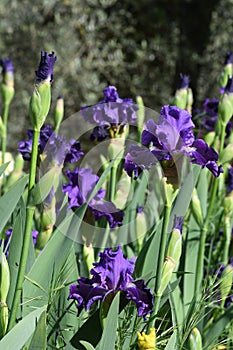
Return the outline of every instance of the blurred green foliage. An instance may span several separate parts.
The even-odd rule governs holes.
[[[66,118],[79,110],[81,105],[90,104],[102,98],[102,89],[108,84],[116,85],[122,97],[135,97],[138,93],[143,97],[146,106],[155,109],[160,109],[162,104],[170,103],[179,79],[179,72],[190,74],[192,87],[199,104],[207,96],[218,93],[217,79],[223,63],[226,51],[231,49],[233,29],[232,0],[142,0],[138,1],[128,0],[123,1],[111,0],[41,0],[36,2],[28,0],[0,0],[0,57],[12,57],[15,68],[15,76],[16,94],[11,107],[11,114],[9,120],[10,142],[9,147],[14,150],[22,136],[18,134],[29,127],[28,104],[35,77],[34,72],[38,66],[41,50],[55,51],[57,56],[55,68],[53,88],[53,105],[57,96],[63,94],[66,108]]]

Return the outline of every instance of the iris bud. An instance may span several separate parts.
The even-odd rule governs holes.
[[[0,339],[3,337],[6,332],[8,321],[8,308],[6,302],[7,297],[10,285],[10,273],[8,263],[5,255],[1,249],[0,254]]]
[[[182,244],[182,240],[181,233],[179,229],[176,228],[172,231],[168,246],[167,250],[167,254],[166,254],[168,258],[172,258],[177,266],[179,263],[180,258],[181,254]]]
[[[54,117],[54,129],[57,134],[59,129],[59,128],[64,116],[64,101],[62,97],[60,95],[57,99],[56,106],[54,112],[53,119]]]
[[[232,285],[233,281],[233,266],[231,265],[227,265],[223,271],[221,276],[220,287],[220,292],[222,301],[226,301],[225,300],[231,290]]]
[[[170,257],[166,257],[163,267],[162,272],[162,277],[161,282],[157,295],[158,297],[162,296],[163,293],[171,279],[172,274],[176,266],[176,263],[174,259]]]
[[[11,102],[13,98],[14,94],[14,68],[11,59],[2,59],[1,58],[0,63],[2,66],[2,71],[3,81],[1,84],[1,91],[3,100],[5,105],[9,105]]]
[[[139,129],[139,130],[143,127],[145,116],[145,110],[143,100],[141,96],[137,96],[136,101],[138,108],[137,113],[136,111],[138,119],[137,120],[137,125]]]
[[[230,96],[229,95],[229,94],[224,93],[223,97],[222,98],[219,103],[218,111],[219,117],[221,121],[223,124],[227,124],[230,120],[233,114],[233,104]]]
[[[0,302],[1,302],[5,303],[8,293],[10,285],[10,273],[8,263],[5,255],[2,250],[0,253]]]
[[[189,349],[192,350],[202,350],[202,338],[200,333],[198,329],[195,327],[192,331],[189,337]]]
[[[191,201],[191,210],[194,217],[196,221],[200,228],[203,224],[203,215],[201,205],[198,194],[196,188],[194,188]]]

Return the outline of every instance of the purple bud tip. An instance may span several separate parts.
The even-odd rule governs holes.
[[[229,52],[227,52],[224,63],[224,65],[231,64],[233,63],[233,54],[230,50]]]
[[[1,60],[0,58],[0,63],[2,67],[2,73],[5,74],[7,72],[12,72],[13,74],[14,70],[14,67],[11,59],[9,58],[2,58]]]
[[[34,73],[36,73],[36,79],[37,83],[39,83],[49,79],[50,83],[53,81],[53,67],[56,60],[56,56],[55,56],[54,52],[53,52],[49,54],[46,52],[42,51],[41,54],[41,59],[38,70]]]
[[[189,88],[189,76],[187,75],[183,75],[181,72],[180,74],[180,80],[179,84],[178,89],[185,89]]]
[[[184,217],[182,216],[179,217],[175,215],[174,220],[174,228],[175,228],[179,230],[180,230],[181,233],[182,231],[182,227],[184,219]]]
[[[233,93],[233,78],[230,78],[228,75],[228,80],[227,84],[225,88],[225,92],[228,93]]]
[[[104,102],[117,102],[117,101],[119,97],[117,90],[115,86],[110,86],[106,87],[103,91],[104,95]]]

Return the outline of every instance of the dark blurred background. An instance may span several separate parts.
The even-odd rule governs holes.
[[[0,57],[12,57],[15,68],[15,84],[16,94],[10,110],[9,124],[10,140],[9,149],[16,149],[17,141],[25,137],[25,130],[29,127],[28,104],[40,58],[40,50],[55,51],[57,58],[55,66],[53,89],[53,106],[59,93],[64,96],[66,117],[78,111],[81,105],[92,104],[102,98],[102,89],[109,84],[117,86],[121,97],[134,97],[139,94],[143,97],[146,106],[158,110],[165,104],[169,103],[178,83],[180,72],[190,75],[196,108],[202,106],[205,97],[218,97],[219,86],[217,81],[222,68],[226,52],[233,49],[233,0],[126,0],[122,1],[110,0],[43,0],[34,2],[30,0],[0,0]]]

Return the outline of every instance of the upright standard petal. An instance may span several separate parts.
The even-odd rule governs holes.
[[[36,79],[37,83],[42,83],[40,82],[48,81],[51,83],[53,80],[53,70],[54,64],[56,60],[56,57],[54,52],[48,54],[47,52],[43,51],[41,53],[41,58],[40,63],[38,69],[35,73],[36,73]]]

